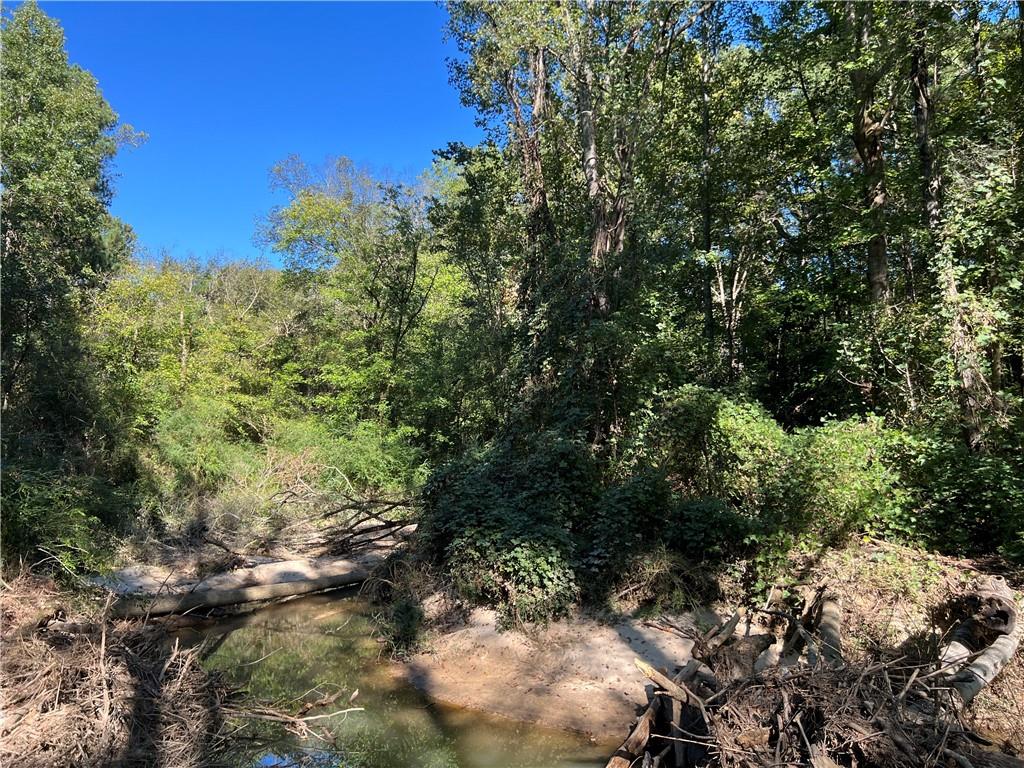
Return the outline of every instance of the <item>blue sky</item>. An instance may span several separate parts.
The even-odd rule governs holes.
[[[134,227],[143,246],[154,254],[165,248],[177,256],[258,258],[262,253],[253,243],[256,220],[279,201],[268,186],[268,168],[292,152],[315,164],[330,155],[347,155],[359,164],[391,176],[414,177],[432,162],[431,151],[453,141],[475,142],[482,136],[448,80],[445,57],[455,53],[454,45],[443,43],[445,10],[432,3],[234,3],[40,2],[41,8],[64,26],[70,59],[95,75],[104,94],[122,120],[149,135],[142,147],[124,149],[116,160],[116,196],[111,210]]]

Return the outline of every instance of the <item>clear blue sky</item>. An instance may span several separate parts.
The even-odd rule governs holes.
[[[268,169],[292,152],[315,164],[329,155],[347,155],[360,164],[393,176],[414,177],[432,162],[431,151],[453,141],[475,142],[482,136],[449,81],[445,58],[456,51],[442,40],[446,11],[432,3],[196,3],[40,2],[41,8],[64,26],[70,59],[95,75],[104,94],[121,119],[150,136],[142,147],[124,149],[116,161],[116,196],[111,210],[134,227],[143,246],[155,253],[166,247],[178,258],[193,254],[203,260],[222,251],[230,257],[256,257],[261,254],[253,242],[256,220],[280,200],[268,190]]]

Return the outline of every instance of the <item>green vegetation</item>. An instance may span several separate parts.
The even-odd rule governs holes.
[[[510,622],[542,621],[582,601],[605,602],[633,571],[664,589],[686,591],[686,571],[737,573],[751,591],[764,590],[793,548],[817,552],[861,531],[949,552],[1024,558],[1024,90],[1023,24],[1005,4],[784,3],[778,4],[451,4],[450,32],[463,54],[453,65],[453,82],[490,131],[480,146],[449,145],[416,188],[380,182],[341,158],[316,167],[290,157],[273,169],[273,181],[289,198],[259,229],[282,265],[187,263],[140,258],[128,226],[110,217],[108,160],[135,133],[119,124],[89,75],[67,63],[60,29],[30,2],[5,18],[3,30],[3,559],[55,557],[68,569],[98,568],[123,536],[233,528],[266,543],[281,526],[279,495],[301,481],[326,500],[344,493],[419,494],[422,555],[465,598],[497,605]]]

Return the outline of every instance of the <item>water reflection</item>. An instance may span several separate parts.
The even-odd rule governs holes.
[[[263,746],[252,750],[239,743],[238,766],[297,766],[321,768],[562,768],[603,765],[609,745],[595,745],[583,736],[519,724],[474,712],[432,704],[403,679],[397,666],[382,660],[366,601],[351,592],[308,597],[218,622],[184,639],[209,639],[206,664],[219,669],[260,697],[281,702],[311,700],[341,692],[334,705],[307,713],[313,715],[344,709],[350,696],[358,690],[354,703],[365,710],[315,722],[315,727],[327,740],[310,737],[302,739],[268,723],[261,732]]]

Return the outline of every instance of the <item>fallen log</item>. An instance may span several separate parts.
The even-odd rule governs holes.
[[[605,768],[630,768],[637,757],[643,754],[651,734],[651,730],[662,702],[661,697],[655,695],[648,706],[642,714],[627,738],[606,764]],[[700,662],[694,659],[688,662],[672,679],[673,683],[683,684],[696,677],[701,667]],[[659,755],[662,762],[665,757]]]
[[[381,555],[349,560],[334,560],[324,563],[312,561],[287,561],[272,564],[275,568],[269,569],[264,566],[219,575],[199,584],[190,592],[160,595],[122,595],[111,605],[111,614],[115,617],[124,618],[183,613],[195,610],[247,603],[306,594],[359,583],[366,579],[372,567],[380,561]],[[223,587],[210,585],[233,582],[241,585]],[[257,568],[264,569],[263,573],[255,576]]]
[[[746,609],[741,606],[725,624],[713,630],[710,634],[705,637],[705,642],[708,652],[712,653],[718,648],[731,638],[741,620],[746,616]]]
[[[633,660],[637,668],[649,679],[665,691],[671,697],[681,703],[703,708],[705,700],[687,688],[684,681],[676,681],[663,674],[647,663],[638,658]]]
[[[970,615],[960,622],[954,631],[951,640],[940,653],[940,667],[947,667],[950,674],[947,681],[958,693],[965,704],[970,702],[981,690],[989,684],[1014,656],[1024,633],[1024,623],[1017,620],[1018,609],[1013,594],[1002,577],[993,576],[981,579],[973,591],[966,596],[966,602]]]
[[[821,611],[818,621],[818,631],[821,642],[821,651],[827,662],[833,666],[844,664],[841,627],[842,608],[837,599],[830,595],[824,598],[822,602]]]
[[[1012,634],[999,636],[976,658],[947,680],[960,695],[965,704],[970,702],[983,688],[987,686],[1010,661],[1016,652],[1021,640],[1023,624],[1019,622]]]
[[[636,725],[627,738],[606,764],[606,768],[630,768],[638,755],[643,753],[649,739],[652,727],[662,700],[656,695],[640,717]]]

